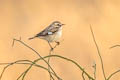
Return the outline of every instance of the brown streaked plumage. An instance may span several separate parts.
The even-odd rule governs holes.
[[[29,40],[36,38],[38,38],[46,40],[48,43],[53,42],[58,42],[58,41],[62,34],[62,26],[65,24],[62,24],[62,23],[58,21],[54,21],[54,22],[49,25],[49,26],[39,33],[37,34],[33,37],[29,38]],[[50,45],[50,44],[49,43],[49,45]]]

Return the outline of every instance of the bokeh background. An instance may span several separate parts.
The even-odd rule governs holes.
[[[19,39],[19,37],[28,44],[35,49],[43,56],[49,55],[48,54],[50,49],[46,41],[40,39],[36,39],[29,41],[28,38],[31,37],[46,27],[52,22],[57,20],[62,22],[62,23],[66,24],[63,29],[63,35],[61,39],[61,44],[55,49],[53,54],[56,54],[61,55],[74,60],[80,64],[82,66],[93,76],[93,70],[92,66],[95,62],[97,65],[97,80],[102,80],[104,79],[102,74],[100,62],[95,45],[92,38],[89,25],[91,24],[94,31],[95,36],[101,52],[102,57],[104,61],[104,64],[106,76],[110,75],[110,73],[114,72],[120,68],[120,48],[118,47],[113,49],[109,49],[112,45],[119,44],[120,44],[120,0],[0,0],[0,62],[12,62],[16,60],[24,59],[28,59],[33,60],[39,57],[30,50],[22,45],[16,42],[14,47],[10,46],[12,45],[12,39],[15,38]],[[81,73],[77,67],[71,63],[60,59],[54,58],[52,58],[50,63],[57,73],[65,80],[82,80]],[[29,66],[19,65],[15,65],[10,67],[9,67],[5,73],[2,78],[2,80],[16,80],[16,78]],[[25,80],[49,80],[49,73],[44,70],[34,67],[30,70],[30,71],[25,78]],[[118,73],[118,74],[111,78],[111,80],[120,80],[120,73]],[[0,72],[1,72],[4,66],[0,66]]]

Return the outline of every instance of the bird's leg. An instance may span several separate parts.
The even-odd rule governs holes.
[[[53,51],[53,47],[51,45],[49,41],[48,42],[48,43],[51,49],[51,51]]]
[[[56,43],[57,44],[53,47],[56,48],[59,44],[60,46],[60,42],[55,41]]]

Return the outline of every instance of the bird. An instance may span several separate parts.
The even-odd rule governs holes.
[[[62,34],[62,26],[66,24],[63,24],[59,21],[55,21],[53,22],[47,27],[40,32],[34,36],[29,38],[29,40],[36,39],[34,38],[39,38],[47,41],[52,51],[53,49],[53,48],[50,43],[55,42],[56,42],[58,46],[60,44],[59,39],[61,38]]]

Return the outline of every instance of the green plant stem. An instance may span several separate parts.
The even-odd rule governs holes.
[[[21,38],[20,40],[14,39],[13,38],[13,46],[15,42],[14,41],[18,41],[19,42],[25,46],[30,49],[38,55],[49,67],[57,77],[58,79],[58,80],[62,79],[60,77],[59,78],[53,69],[46,60],[44,60],[38,52],[34,49],[26,44],[22,41],[21,42]]]
[[[101,54],[98,46],[93,32],[91,25],[90,24],[90,29],[92,34],[93,40],[97,49],[98,54],[100,59],[102,70],[104,78],[106,80],[106,74],[105,76],[104,66]]]
[[[111,49],[116,47],[120,47],[120,45],[115,45],[111,47],[109,48]]]
[[[106,79],[109,80],[110,80],[110,78],[119,72],[120,72],[120,70],[118,70],[116,71],[109,75],[110,76]],[[116,47],[120,47],[120,45],[115,45],[111,47],[109,48],[111,49]]]
[[[1,80],[2,77],[6,69],[10,66],[18,62],[25,61],[30,62],[32,61],[26,60],[20,60],[13,62],[5,66],[0,76],[0,80]],[[4,63],[0,64],[1,65]]]
[[[111,74],[110,75],[107,79],[108,80],[110,80],[110,78],[119,72],[120,72],[120,70],[118,70],[116,71]]]
[[[76,65],[82,72],[84,72],[85,75],[92,80],[94,80],[94,78],[89,75],[84,69],[85,68],[82,68],[79,64],[72,60],[62,56],[58,55],[51,55],[43,57],[44,59],[50,57],[52,58],[53,57],[64,59],[64,60],[69,61]]]
[[[69,61],[76,65],[83,73],[84,71],[84,73],[89,79],[94,80],[94,78],[89,75],[79,64],[72,60],[62,56],[58,55],[50,55],[43,57],[44,59],[47,58],[52,57],[50,58],[54,57],[63,59],[67,61]],[[41,60],[41,58],[40,58],[35,61],[37,61]]]
[[[96,80],[96,63],[93,68],[94,68],[94,79]]]
[[[85,80],[84,73],[85,72],[82,72],[82,76],[83,80]]]
[[[31,61],[30,60],[19,60],[11,63],[0,63],[0,65],[7,65],[8,67],[6,68],[5,70],[3,70],[3,72],[1,76],[2,77],[3,74],[7,68],[10,66],[14,65],[14,64],[25,64],[26,65],[27,64],[27,65],[32,65],[37,67],[39,67],[48,71],[48,69],[40,65],[37,64],[35,64]],[[53,74],[54,76],[57,76],[54,73],[50,72],[51,74]],[[22,75],[17,79],[18,80]],[[29,62],[29,63],[25,63],[25,62]],[[23,62],[24,62],[24,63]],[[34,65],[33,64],[34,64]],[[1,80],[1,79],[0,79]]]
[[[50,80],[55,80],[51,74],[49,73],[50,76]],[[48,63],[50,64],[50,56],[48,59]],[[52,51],[50,49],[49,55],[51,55]],[[49,72],[50,72],[50,67],[48,65],[48,68]]]
[[[45,59],[51,57],[51,58],[55,57],[56,58],[60,58],[70,62],[76,65],[80,70],[80,71],[84,72],[84,73],[89,79],[94,80],[94,78],[89,75],[79,64],[72,60],[62,56],[58,55],[50,55],[43,57]],[[40,60],[44,60],[40,58],[35,60],[36,62]],[[55,76],[56,76],[56,75],[55,74]]]

